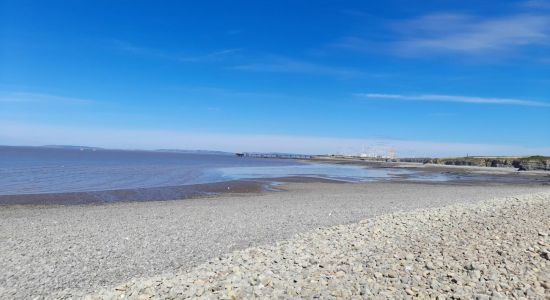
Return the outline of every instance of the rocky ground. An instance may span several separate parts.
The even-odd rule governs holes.
[[[119,203],[106,205],[42,206],[0,206],[0,299],[39,299],[52,295],[87,294],[137,278],[149,278],[163,274],[181,274],[215,258],[246,248],[273,245],[278,241],[291,239],[298,234],[342,224],[353,224],[362,220],[392,213],[442,207],[459,203],[474,203],[492,198],[537,193],[550,193],[549,186],[525,185],[476,185],[396,183],[338,184],[330,183],[293,183],[282,187],[284,191],[261,194],[229,195],[178,201]],[[365,251],[376,251],[364,241]]]
[[[220,298],[224,299],[249,298],[281,299],[294,298],[358,298],[385,298],[488,299],[520,298],[527,299],[550,299],[550,192],[470,204],[460,204],[447,207],[384,215],[364,220],[358,223],[330,227],[299,235],[293,239],[270,246],[249,248],[210,261],[188,271],[146,279],[133,280],[93,295],[88,295],[87,299],[149,299]],[[76,294],[58,293],[52,297],[71,296]]]

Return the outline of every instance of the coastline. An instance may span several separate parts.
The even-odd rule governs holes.
[[[270,245],[319,228],[355,223],[365,219],[397,212],[403,212],[427,208],[437,208],[460,203],[474,203],[491,198],[550,192],[550,187],[518,185],[459,185],[380,182],[379,183],[292,183],[278,187],[282,192],[254,194],[227,194],[205,198],[156,202],[119,202],[106,205],[38,206],[7,206],[0,209],[0,251],[3,255],[0,264],[4,272],[0,274],[0,298],[31,298],[37,296],[89,293],[138,278],[145,278],[189,270],[207,261],[231,252],[252,247]]]
[[[211,197],[229,194],[256,194],[280,190],[281,184],[296,183],[350,183],[346,181],[324,177],[306,176],[285,176],[287,177],[255,178],[221,181],[208,183],[171,186],[91,191],[29,194],[0,195],[0,206],[23,205],[65,205],[104,204],[118,202],[164,201],[176,199],[187,199]],[[550,171],[520,171],[510,168],[502,168],[467,166],[454,166],[414,163],[385,162],[351,159],[324,159],[298,160],[305,163],[318,163],[344,165],[350,165],[367,168],[390,169],[414,171],[414,174],[397,174],[390,178],[374,178],[374,182],[418,183],[453,185],[475,185],[482,182],[495,185],[524,185],[529,186],[550,185]],[[438,177],[445,178],[440,181]]]
[[[30,194],[0,195],[0,207],[4,206],[21,205],[75,205],[98,204],[105,204],[119,202],[163,201],[177,199],[203,198],[226,193],[250,193],[248,194],[260,193],[266,189],[266,182],[252,181],[246,181],[232,180],[234,181],[217,182],[213,183],[149,188],[141,188],[110,190],[83,192],[73,192]]]
[[[428,163],[402,162],[392,162],[354,159],[332,158],[322,157],[324,158],[315,158],[308,160],[302,160],[305,162],[318,162],[334,164],[350,165],[379,168],[398,169],[417,171],[421,174],[431,175],[436,174],[446,174],[458,176],[476,177],[477,176],[485,176],[486,181],[497,183],[508,183],[515,184],[528,183],[550,185],[550,171],[520,171],[516,168],[504,167],[459,166],[455,165],[445,165]],[[455,179],[449,182],[456,182]]]
[[[31,206],[82,205],[98,205],[115,203],[120,202],[139,202],[180,200],[215,197],[234,194],[251,195],[269,192],[278,191],[281,184],[292,183],[342,183],[342,181],[313,177],[288,176],[290,177],[232,180],[199,184],[195,184],[175,186],[167,186],[148,188],[141,188],[79,192],[46,193],[38,194],[28,194],[0,195],[0,207],[5,206]]]

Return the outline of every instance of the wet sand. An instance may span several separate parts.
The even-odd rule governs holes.
[[[375,161],[356,159],[328,158],[318,158],[304,161],[335,164],[362,166],[370,168],[375,168],[398,169],[414,171],[414,175],[397,176],[401,179],[408,181],[417,181],[418,178],[444,175],[450,179],[445,183],[453,183],[464,184],[484,182],[489,182],[495,184],[514,184],[537,185],[550,185],[550,171],[519,171],[515,168],[486,167],[472,166],[462,166],[431,164],[414,163],[404,162],[393,162]]]
[[[95,204],[103,204],[119,202],[132,202],[163,201],[177,199],[186,199],[212,197],[227,194],[256,194],[278,190],[278,185],[285,183],[341,183],[341,181],[320,178],[308,177],[280,177],[282,178],[239,180],[234,180],[221,182],[175,186],[158,187],[152,188],[141,188],[83,192],[48,193],[38,194],[0,195],[0,206],[23,205],[72,205]]]
[[[119,202],[132,202],[155,201],[178,199],[184,199],[210,196],[223,193],[259,193],[265,191],[267,186],[267,182],[248,180],[250,181],[231,181],[214,183],[150,188],[124,189],[100,191],[33,194],[7,195],[0,195],[0,206],[17,205],[64,205],[97,204]]]
[[[541,186],[480,184],[463,186],[439,184],[395,183],[338,184],[337,183],[295,183],[279,187],[282,191],[256,194],[228,194],[212,197],[194,199],[156,202],[124,202],[96,205],[47,206],[15,205],[0,207],[0,270],[0,298],[19,299],[63,293],[89,293],[134,279],[178,272],[184,272],[201,263],[232,251],[254,246],[271,245],[277,241],[286,240],[297,234],[323,227],[356,222],[364,219],[389,213],[444,206],[459,203],[472,203],[490,198],[550,191],[549,187]]]
[[[6,195],[0,195],[0,206],[13,205],[66,205],[95,204],[124,202],[162,201],[176,199],[185,199],[207,197],[218,195],[241,193],[246,195],[278,190],[279,183],[341,183],[346,181],[318,177],[296,176],[275,178],[257,178],[189,185],[126,189],[84,192],[76,192]],[[544,171],[519,171],[509,168],[499,168],[437,165],[410,163],[393,163],[345,159],[316,159],[303,162],[312,162],[361,166],[366,168],[387,169],[402,169],[414,171],[410,174],[395,174],[388,178],[372,178],[379,182],[415,183],[457,185],[476,185],[482,183],[490,183],[496,185],[522,185],[531,186],[550,185],[550,172]]]

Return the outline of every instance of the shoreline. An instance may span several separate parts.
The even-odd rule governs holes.
[[[390,162],[355,159],[330,158],[322,157],[324,158],[315,158],[301,161],[315,163],[319,162],[333,164],[349,165],[369,167],[379,168],[398,169],[410,170],[428,174],[435,174],[440,173],[467,176],[488,176],[496,182],[500,179],[509,178],[527,181],[532,180],[536,183],[550,184],[550,171],[520,171],[516,168],[502,167],[465,166],[451,165],[445,165],[428,163],[402,162]]]
[[[176,199],[188,199],[212,197],[229,194],[258,194],[280,190],[280,186],[291,183],[347,183],[360,184],[365,182],[352,182],[322,177],[308,176],[286,176],[288,177],[258,178],[222,181],[208,183],[171,186],[92,191],[28,194],[0,195],[0,206],[25,205],[92,205],[124,202],[166,201]],[[503,168],[460,166],[448,166],[414,163],[382,162],[340,159],[313,159],[311,160],[298,160],[307,163],[320,163],[350,165],[369,168],[407,170],[414,171],[414,174],[397,174],[390,178],[373,178],[373,182],[415,183],[454,185],[475,185],[482,182],[493,185],[512,185],[541,186],[550,185],[550,172],[542,171],[520,171]],[[437,180],[438,176],[444,176],[446,180]]]
[[[322,162],[348,165],[361,165],[374,166],[386,168],[409,169],[422,169],[442,171],[473,172],[478,172],[481,174],[515,174],[527,176],[543,176],[547,175],[550,176],[550,171],[538,170],[523,170],[521,171],[516,168],[510,167],[495,167],[479,166],[457,165],[449,165],[429,163],[411,162],[402,162],[380,161],[356,158],[339,158],[319,157],[321,158],[302,159],[302,161],[317,162]]]
[[[56,205],[91,205],[126,202],[163,201],[177,199],[189,199],[193,198],[214,196],[224,193],[261,193],[265,187],[265,183],[253,181],[227,181],[214,183],[146,188],[140,188],[109,190],[77,192],[69,192],[30,194],[0,195],[0,207],[4,206],[21,205],[37,205],[41,206]]]
[[[177,200],[184,200],[202,198],[209,198],[235,194],[248,195],[260,194],[270,192],[279,191],[280,184],[297,183],[347,183],[342,181],[323,178],[311,177],[289,176],[291,177],[246,179],[240,180],[232,180],[217,182],[176,186],[170,186],[146,188],[139,188],[95,191],[30,194],[0,195],[0,207],[19,206],[45,206],[68,205],[99,205],[117,203],[168,201]]]
[[[379,182],[354,184],[340,183],[291,183],[280,187],[281,192],[254,194],[227,194],[206,198],[157,202],[120,202],[107,205],[39,206],[11,206],[0,209],[0,268],[5,271],[0,274],[0,298],[23,299],[50,295],[68,290],[80,293],[93,293],[101,289],[134,279],[189,270],[207,261],[234,251],[259,246],[264,246],[290,239],[296,235],[318,229],[344,224],[352,224],[365,219],[392,213],[412,211],[417,209],[438,208],[459,203],[474,203],[496,197],[505,197],[550,191],[550,187],[518,185],[459,185]]]

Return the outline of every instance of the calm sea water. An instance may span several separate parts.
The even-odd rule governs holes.
[[[408,171],[367,169],[361,167],[302,163],[292,160],[252,158],[241,158],[231,155],[190,154],[147,151],[86,150],[27,147],[0,147],[0,195],[77,192],[173,186],[218,182],[230,180],[254,178],[269,178],[289,176],[308,176],[353,181],[366,181],[391,177]]]

